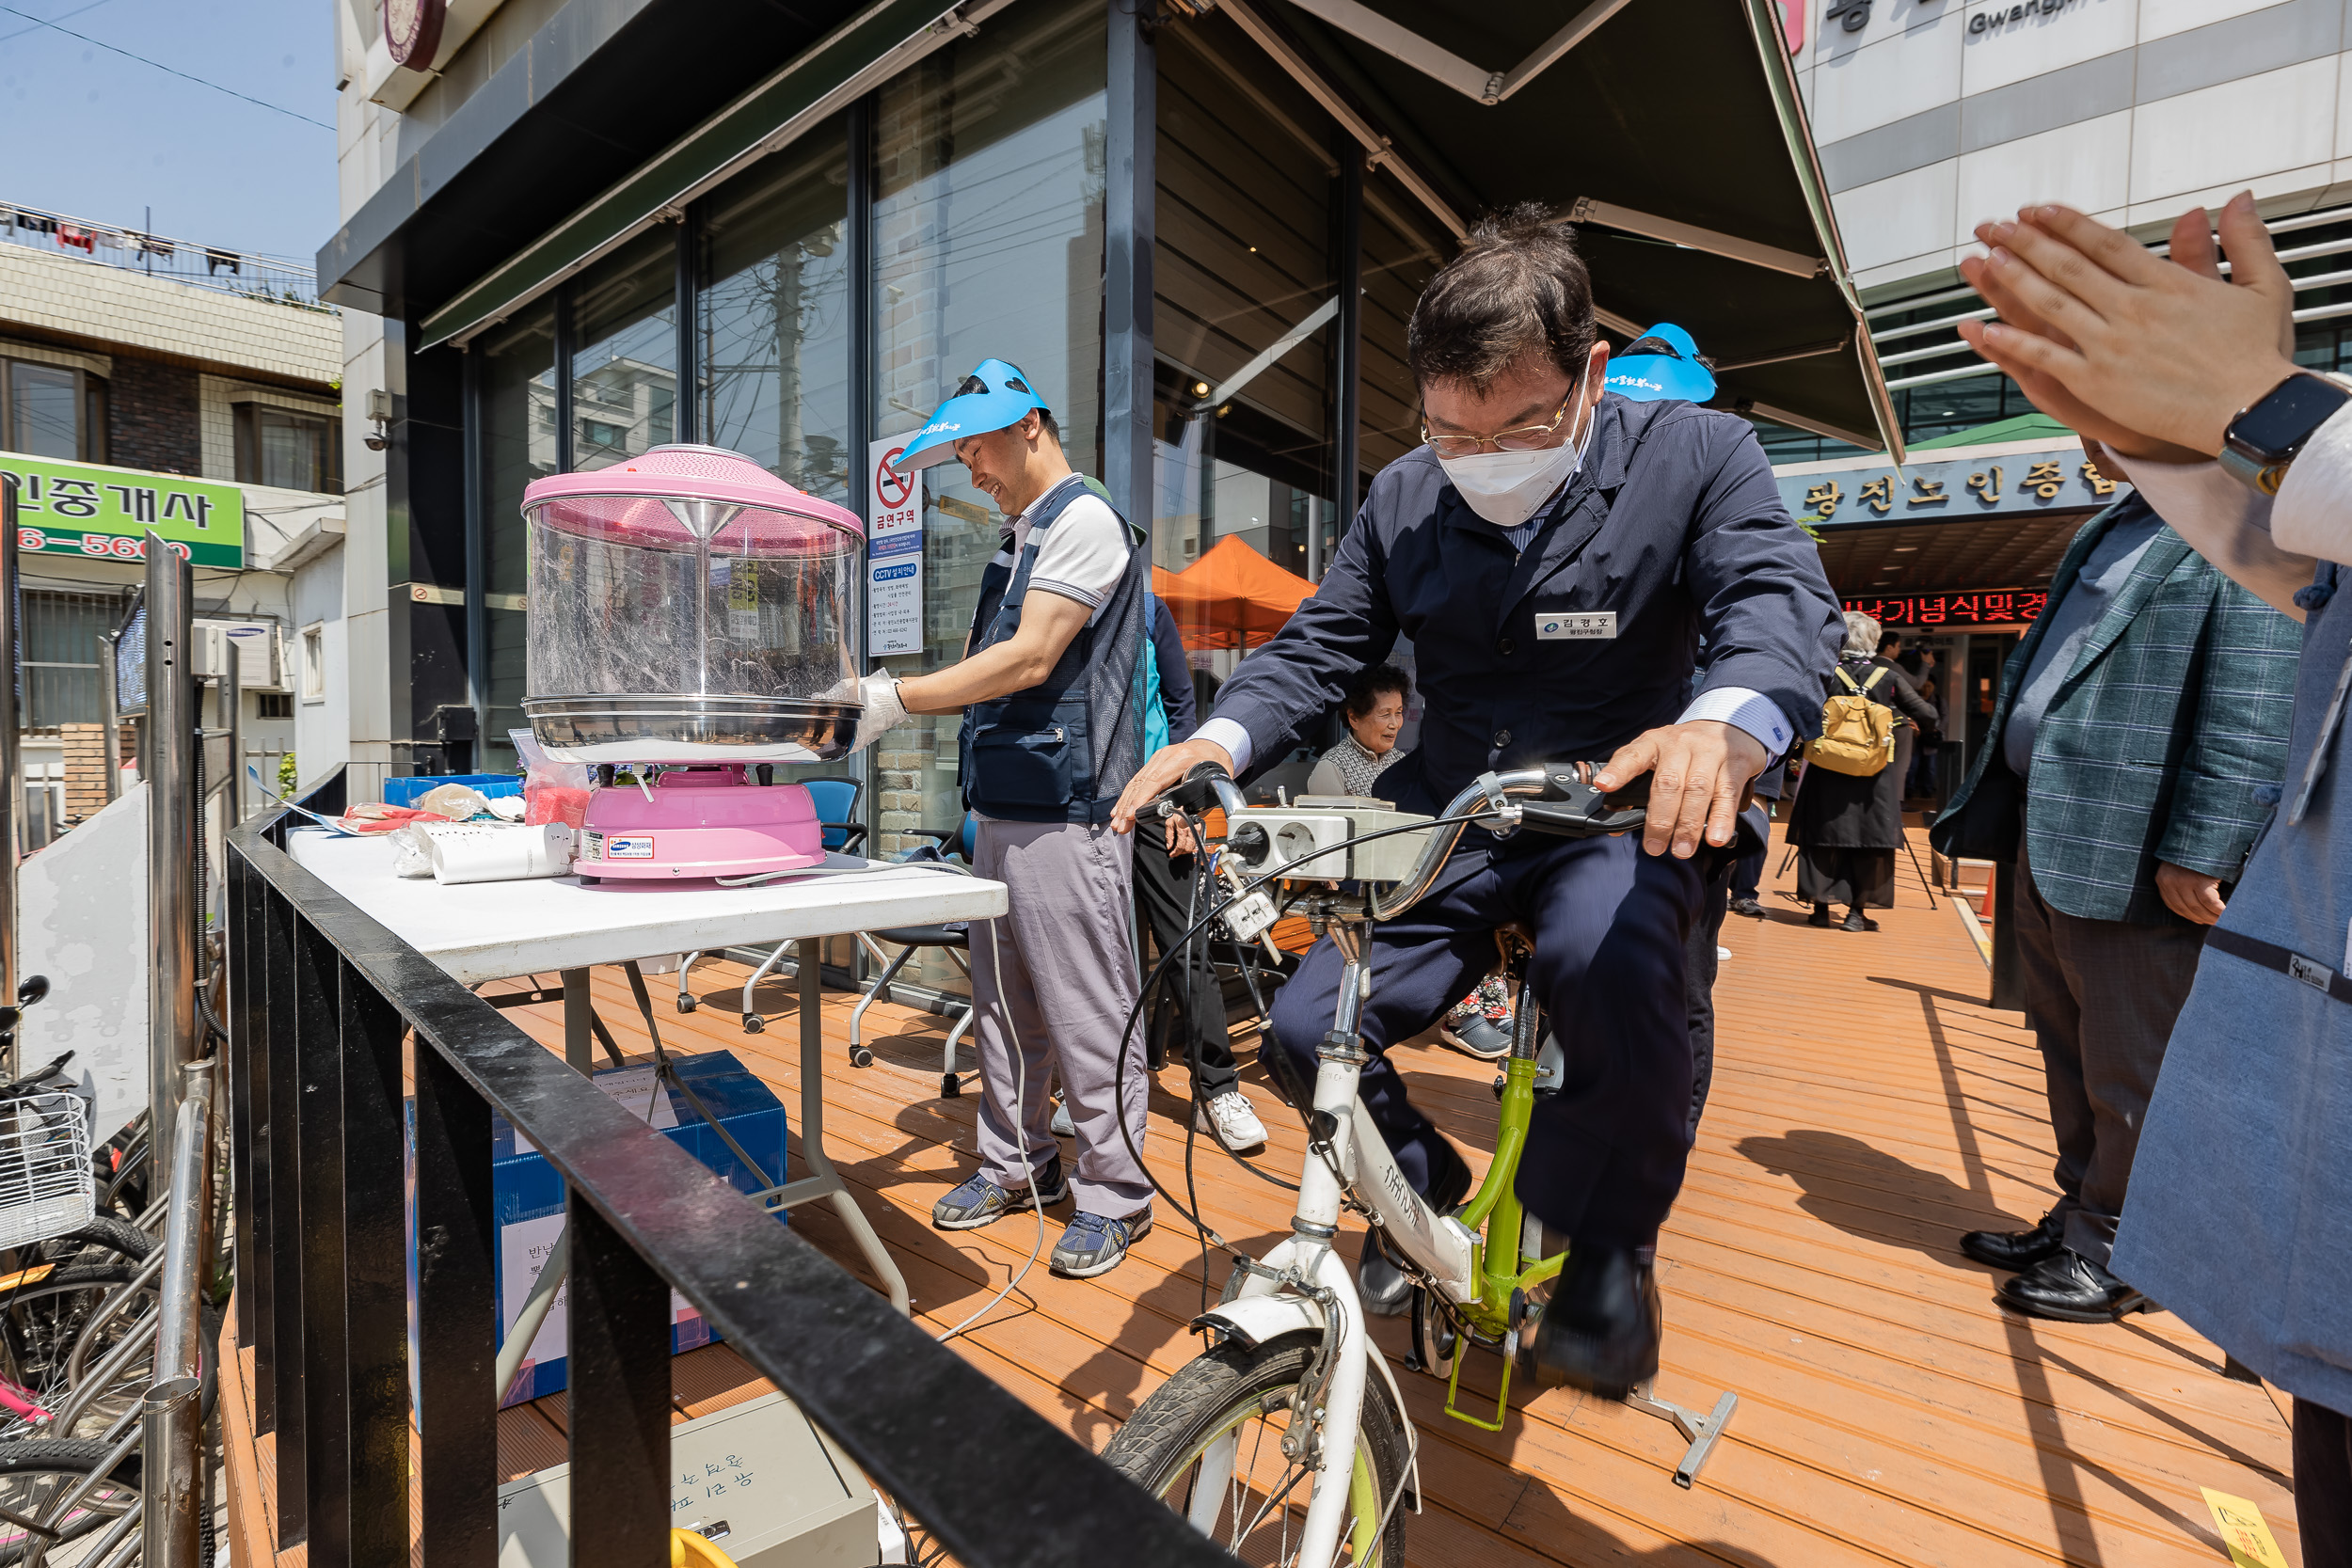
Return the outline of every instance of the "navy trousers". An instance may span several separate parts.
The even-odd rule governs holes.
[[[1500,846],[1473,829],[1425,897],[1401,919],[1376,927],[1366,954],[1374,981],[1360,1028],[1370,1053],[1359,1091],[1407,1180],[1425,1193],[1438,1130],[1410,1101],[1402,1076],[1385,1056],[1389,1045],[1428,1030],[1494,962],[1493,930],[1516,922],[1534,933],[1531,980],[1565,1052],[1567,1069],[1561,1091],[1538,1103],[1516,1186],[1520,1201],[1554,1229],[1597,1245],[1651,1246],[1683,1182],[1693,1104],[1692,1044],[1686,993],[1686,947],[1704,895],[1700,863],[1644,854],[1635,835],[1562,841],[1525,833]],[[1317,943],[1272,1005],[1273,1037],[1312,1080],[1316,1048],[1331,1026],[1343,961],[1328,939]]]
[[[1729,886],[1729,897],[1753,899],[1758,897],[1769,851],[1770,818],[1761,801],[1751,803],[1742,816],[1756,832],[1757,847],[1736,862]]]

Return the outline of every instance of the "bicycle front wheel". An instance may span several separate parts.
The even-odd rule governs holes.
[[[1311,1485],[1311,1471],[1283,1452],[1292,1394],[1314,1359],[1318,1344],[1311,1335],[1291,1335],[1248,1349],[1230,1340],[1194,1359],[1139,1405],[1104,1450],[1104,1461],[1188,1518],[1202,1532],[1243,1562],[1275,1568],[1295,1564]],[[1391,1401],[1385,1380],[1368,1376],[1359,1428],[1348,1518],[1340,1535],[1349,1568],[1403,1568],[1405,1530],[1402,1482],[1409,1451],[1401,1416]]]

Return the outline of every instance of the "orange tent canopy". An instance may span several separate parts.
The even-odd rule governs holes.
[[[1184,646],[1191,650],[1252,648],[1271,639],[1304,599],[1315,592],[1312,583],[1272,563],[1236,535],[1228,535],[1180,575],[1154,568],[1153,590],[1175,616]]]

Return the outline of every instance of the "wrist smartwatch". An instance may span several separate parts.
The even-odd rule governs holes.
[[[2238,412],[2228,426],[2218,459],[2222,468],[2259,495],[2275,497],[2292,463],[2312,434],[2352,398],[2352,392],[2319,375],[2298,372],[2287,378],[2258,401]]]

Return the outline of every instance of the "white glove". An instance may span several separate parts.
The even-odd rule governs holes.
[[[898,694],[898,679],[885,671],[866,676],[859,684],[858,696],[862,708],[851,749],[852,752],[865,750],[883,734],[907,721],[909,715]]]

